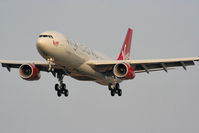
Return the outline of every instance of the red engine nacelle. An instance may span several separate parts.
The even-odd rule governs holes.
[[[119,63],[115,65],[113,69],[113,72],[116,77],[124,79],[133,79],[135,77],[135,73],[132,66],[130,64],[126,63]]]
[[[33,64],[24,64],[20,66],[19,70],[19,74],[22,79],[32,81],[41,79],[40,78],[40,72],[38,68]]]

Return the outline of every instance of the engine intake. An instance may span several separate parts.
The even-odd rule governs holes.
[[[116,77],[124,79],[133,79],[135,77],[135,73],[131,65],[127,63],[119,63],[115,65],[113,69],[113,72]]]
[[[22,79],[32,81],[41,79],[40,78],[40,73],[38,68],[33,64],[24,64],[20,66],[19,70],[19,74]]]

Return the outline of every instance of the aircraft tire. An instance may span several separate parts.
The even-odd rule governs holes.
[[[57,92],[57,96],[60,97],[62,93],[59,89]]]
[[[66,89],[65,88],[64,93],[65,97],[68,97],[69,93],[70,92]]]
[[[115,96],[116,91],[114,90],[116,89],[112,89],[111,92],[111,96]]]
[[[58,91],[59,91],[59,84],[55,84],[55,90]]]
[[[66,84],[62,84],[61,87],[61,89],[66,90]]]
[[[117,94],[118,92],[118,96],[122,96],[122,90],[120,89],[118,89]]]

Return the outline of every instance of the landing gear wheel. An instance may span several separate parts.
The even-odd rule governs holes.
[[[57,91],[57,95],[59,98],[62,94],[66,96],[66,98],[69,94],[69,92],[66,88],[66,84],[63,83],[63,79],[65,74],[64,72],[58,72],[54,74],[57,78],[59,82],[59,84],[55,84],[55,90]]]
[[[118,94],[118,96],[122,96],[122,89],[121,91],[119,83],[114,84],[116,85],[109,84],[108,87],[109,91],[110,89],[111,96],[115,96],[115,94]]]
[[[57,92],[57,96],[59,97],[63,94],[62,93],[59,89]]]
[[[120,89],[118,89],[117,94],[118,92],[118,96],[122,96],[122,90]]]
[[[69,92],[66,88],[64,92],[65,97],[68,97],[69,93]]]
[[[55,90],[58,91],[59,89],[59,84],[55,84]]]
[[[66,84],[62,84],[61,87],[61,89],[66,90]]]
[[[111,96],[115,96],[116,91],[114,90],[116,89],[112,89],[111,92]]]

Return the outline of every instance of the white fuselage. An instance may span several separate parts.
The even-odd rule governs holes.
[[[55,32],[44,32],[39,35],[39,37],[37,41],[37,48],[41,56],[47,60],[52,62],[61,67],[67,72],[68,72],[68,75],[74,78],[79,80],[94,81],[103,85],[108,85],[109,83],[113,84],[117,83],[121,81],[111,76],[109,77],[102,73],[96,71],[90,66],[86,63],[87,61],[92,60],[101,60],[105,59],[105,58],[93,51],[87,47],[78,44],[68,40],[62,34]]]

